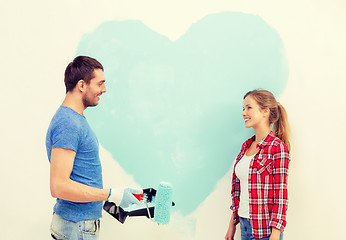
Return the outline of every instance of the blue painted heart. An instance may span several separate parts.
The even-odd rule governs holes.
[[[184,35],[174,42],[152,30],[139,21],[113,21],[104,23],[91,33],[82,37],[76,55],[88,55],[96,58],[105,66],[107,92],[101,99],[100,106],[86,112],[89,121],[104,148],[110,152],[115,160],[119,162],[126,172],[133,175],[136,181],[144,187],[155,187],[162,181],[172,182],[174,190],[175,209],[180,211],[185,215],[195,210],[214,188],[217,181],[228,171],[240,148],[241,144],[252,133],[244,128],[241,115],[242,109],[242,97],[248,91],[257,88],[267,89],[278,95],[284,90],[288,76],[288,70],[282,42],[279,35],[259,16],[232,12],[226,12],[207,16],[192,25]]]

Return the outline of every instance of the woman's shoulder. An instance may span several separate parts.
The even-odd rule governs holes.
[[[250,147],[251,143],[255,140],[255,135],[251,137],[244,142],[243,142],[242,147],[243,148],[241,149],[246,148]]]
[[[274,149],[282,151],[289,152],[287,145],[278,137],[276,136],[272,133],[270,136],[269,144],[268,145],[273,147]]]

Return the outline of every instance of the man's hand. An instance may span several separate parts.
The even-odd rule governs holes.
[[[114,203],[122,208],[126,208],[134,204],[139,204],[139,202],[135,196],[132,194],[141,194],[144,192],[143,191],[139,189],[127,188],[111,188],[110,197],[109,195],[108,201],[110,202],[114,202]]]

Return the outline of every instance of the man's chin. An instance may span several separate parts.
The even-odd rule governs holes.
[[[89,107],[94,107],[98,105],[98,101],[97,103],[90,104]]]
[[[84,104],[85,109],[86,108],[90,107],[94,107],[98,105],[98,101],[97,103],[90,103]]]

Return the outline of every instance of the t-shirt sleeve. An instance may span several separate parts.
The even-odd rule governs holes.
[[[57,148],[61,148],[74,150],[76,153],[78,148],[79,143],[80,135],[79,127],[72,121],[67,119],[63,119],[56,125],[52,133],[51,137],[52,145],[52,149]]]

